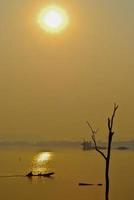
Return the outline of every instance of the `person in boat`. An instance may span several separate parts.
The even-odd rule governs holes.
[[[33,176],[32,170],[31,172],[29,172],[26,176],[30,177]]]
[[[49,177],[55,173],[53,172],[48,173],[44,174],[40,173],[37,175],[35,175],[31,172],[33,171],[30,172],[25,176],[29,177],[36,176],[40,176]]]

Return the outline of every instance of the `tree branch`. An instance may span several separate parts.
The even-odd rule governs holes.
[[[102,155],[105,160],[107,159],[107,158],[103,152],[98,148],[96,141],[95,134],[97,133],[97,129],[96,131],[94,130],[93,129],[89,122],[87,120],[87,123],[92,133],[92,139],[94,143],[96,151]]]
[[[114,103],[114,107],[111,119],[109,117],[108,120],[108,128],[111,133],[112,133],[112,131],[114,120],[115,115],[117,110],[119,106],[115,104]]]

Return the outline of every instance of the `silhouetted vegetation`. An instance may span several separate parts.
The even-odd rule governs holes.
[[[101,154],[102,157],[104,158],[106,166],[105,164],[105,177],[106,183],[105,198],[107,200],[109,199],[109,169],[110,165],[111,151],[112,140],[114,133],[113,129],[114,119],[116,112],[118,108],[118,105],[114,104],[114,107],[112,115],[109,119],[108,117],[108,124],[107,122],[108,128],[108,145],[106,155],[102,150],[101,151],[97,145],[96,138],[96,134],[98,130],[94,130],[88,121],[87,122],[88,125],[91,131],[92,135],[92,139],[94,143],[96,151]]]

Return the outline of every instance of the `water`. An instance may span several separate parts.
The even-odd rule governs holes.
[[[102,186],[97,186],[96,184],[101,183],[105,184],[104,177],[104,162],[103,158],[94,151],[85,152],[78,149],[59,149],[53,151],[51,159],[47,160],[48,154],[44,156],[45,160],[44,171],[53,171],[56,173],[53,178],[34,177],[32,178],[23,177],[24,175],[32,169],[38,167],[38,162],[35,166],[35,159],[42,162],[40,157],[38,158],[39,153],[46,151],[43,149],[33,149],[35,148],[27,149],[17,149],[0,149],[0,199],[5,200],[37,200],[43,199],[50,200],[54,199],[55,200],[104,200],[104,193],[105,189],[104,185]],[[134,179],[133,173],[134,167],[134,151],[118,151],[112,150],[111,168],[111,172],[110,170],[111,177],[110,200],[134,200],[134,189],[133,191]],[[94,186],[78,186],[78,182],[83,182],[88,183],[95,184]],[[9,176],[11,175],[22,175],[22,177],[3,177],[1,176]],[[39,169],[43,170],[43,163],[39,163]]]

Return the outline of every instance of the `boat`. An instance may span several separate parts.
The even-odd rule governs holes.
[[[129,150],[129,148],[124,146],[120,146],[116,148],[119,150]]]
[[[90,150],[94,147],[92,147],[92,143],[93,142],[84,140],[81,144],[83,148],[84,151]]]
[[[80,186],[93,186],[97,185],[98,186],[102,186],[104,184],[100,183],[96,184],[82,183],[77,184]]]
[[[84,140],[81,144],[82,146],[82,148],[84,151],[93,150],[95,149],[95,146],[93,142],[91,141]],[[99,144],[98,149],[104,150],[108,148],[107,147],[100,145]]]
[[[95,184],[83,183],[79,183],[79,186],[93,186]]]
[[[56,173],[53,172],[45,173],[33,174],[32,171],[27,174],[25,175],[28,177],[50,177]]]

